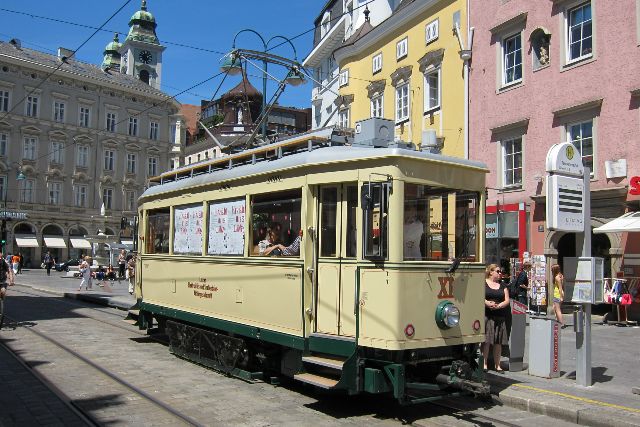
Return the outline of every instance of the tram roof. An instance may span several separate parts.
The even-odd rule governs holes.
[[[243,152],[241,156],[235,155],[219,158],[209,162],[182,167],[163,174],[153,180],[161,180],[160,184],[150,187],[142,194],[141,198],[209,184],[280,171],[318,165],[377,159],[388,157],[400,157],[431,161],[435,163],[445,163],[478,170],[482,172],[488,172],[486,165],[481,162],[397,147],[371,147],[356,145],[343,145],[323,146],[319,148],[307,149],[286,155],[277,156],[259,161],[255,161],[256,155],[263,155],[269,151],[275,154],[280,147],[278,143]],[[305,147],[308,141],[304,141]],[[242,164],[233,164],[237,162]]]

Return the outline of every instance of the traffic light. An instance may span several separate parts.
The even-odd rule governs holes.
[[[121,230],[122,230],[126,229],[127,225],[127,221],[128,222],[126,217],[121,217],[121,221],[120,226]]]
[[[2,220],[1,229],[1,234],[0,238],[2,247],[4,247],[6,243],[7,239],[6,222],[6,220]]]

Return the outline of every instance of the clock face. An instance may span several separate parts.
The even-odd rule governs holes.
[[[149,64],[152,60],[152,56],[151,52],[147,51],[148,50],[144,50],[139,53],[139,60],[144,63],[147,64]]]

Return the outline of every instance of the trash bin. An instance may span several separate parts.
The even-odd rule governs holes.
[[[556,378],[560,376],[560,340],[561,330],[560,323],[553,318],[537,317],[530,317],[529,338],[529,374],[535,376],[547,378]]]
[[[522,371],[524,368],[523,362],[525,346],[526,322],[526,316],[527,306],[511,299],[511,329],[509,337],[509,371],[513,372],[518,371]]]

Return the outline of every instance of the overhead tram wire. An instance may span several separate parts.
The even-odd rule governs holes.
[[[59,65],[39,82],[33,89],[18,102],[14,104],[12,108],[8,111],[0,118],[0,122],[8,116],[15,110],[18,105],[20,105],[30,96],[37,90],[56,72],[65,64],[65,61],[60,61]],[[66,58],[69,59],[75,56],[76,52],[86,45],[102,28],[131,2],[131,0],[126,0],[124,4],[123,4],[97,29]]]

